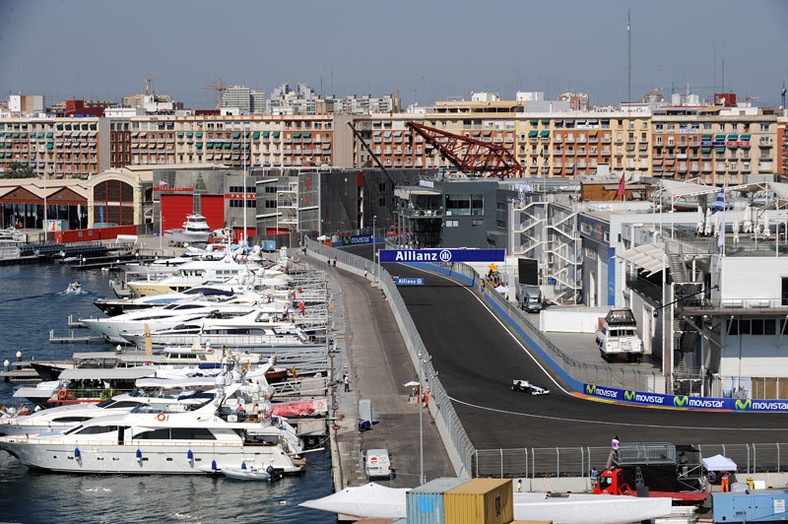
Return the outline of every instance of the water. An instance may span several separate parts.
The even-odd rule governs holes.
[[[306,471],[302,476],[287,477],[275,483],[236,481],[205,476],[164,476],[82,475],[60,474],[29,470],[6,452],[0,451],[0,517],[4,522],[39,523],[113,523],[160,522],[209,523],[221,522],[336,523],[335,515],[299,507],[298,503],[332,494],[331,463],[329,451],[309,453]],[[49,332],[52,328],[58,337],[69,334],[68,316],[81,317],[103,315],[92,303],[96,298],[114,296],[108,282],[112,275],[102,271],[72,272],[67,266],[53,265],[0,267],[0,361],[7,359],[13,362],[17,351],[21,351],[23,360],[67,360],[74,351],[114,350],[112,346],[95,344],[87,346],[49,345]],[[16,384],[0,383],[0,403],[14,405],[12,395]],[[78,295],[64,293],[68,285],[73,279],[82,282],[83,292]]]

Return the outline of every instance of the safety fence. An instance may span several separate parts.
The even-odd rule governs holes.
[[[345,269],[349,269],[360,275],[365,275],[377,284],[388,301],[399,327],[415,369],[419,372],[423,386],[430,388],[429,409],[457,474],[464,477],[471,476],[471,464],[474,448],[453,406],[432,365],[429,353],[403,300],[390,274],[382,266],[374,264],[371,260],[307,239],[305,245],[310,251],[329,260],[335,259]]]
[[[531,448],[475,450],[473,457],[473,477],[555,478],[564,477],[587,477],[591,468],[604,469],[610,452],[610,447],[575,447],[557,448]],[[697,451],[693,452],[693,463],[700,464],[704,457],[710,457],[720,454],[736,462],[738,474],[769,473],[788,473],[788,443],[748,443],[742,444],[696,444],[689,446]]]

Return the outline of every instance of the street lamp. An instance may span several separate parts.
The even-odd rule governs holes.
[[[424,470],[424,450],[423,427],[423,410],[424,388],[424,378],[422,358],[422,353],[418,351],[417,358],[418,356],[419,388],[419,398],[417,399],[419,412],[419,482],[421,486],[425,483]]]

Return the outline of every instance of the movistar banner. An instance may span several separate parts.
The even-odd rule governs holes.
[[[609,400],[643,405],[681,409],[718,410],[744,412],[788,412],[788,400],[764,400],[698,397],[682,395],[667,395],[655,393],[645,393],[636,391],[605,387],[591,384],[584,384],[584,393],[590,396]]]
[[[391,250],[389,249],[379,250],[380,256],[380,262],[401,262],[405,263],[410,262],[503,262],[505,258],[505,249],[427,249],[415,250],[399,249]]]
[[[372,235],[343,235],[339,243],[334,242],[332,246],[346,245],[350,245],[365,244],[372,243]]]

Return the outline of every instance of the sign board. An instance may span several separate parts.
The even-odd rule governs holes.
[[[557,284],[557,281],[555,277],[548,277],[547,280],[548,285],[553,285],[553,286]]]
[[[380,263],[391,262],[398,262],[402,263],[415,262],[492,262],[503,262],[505,259],[505,249],[425,249],[419,250],[397,249],[385,249],[379,251]]]
[[[373,242],[372,235],[367,234],[365,235],[343,235],[340,242],[342,246],[343,245],[347,246],[348,245],[369,244]]]
[[[395,285],[424,285],[424,278],[411,278],[397,277],[395,281]]]

